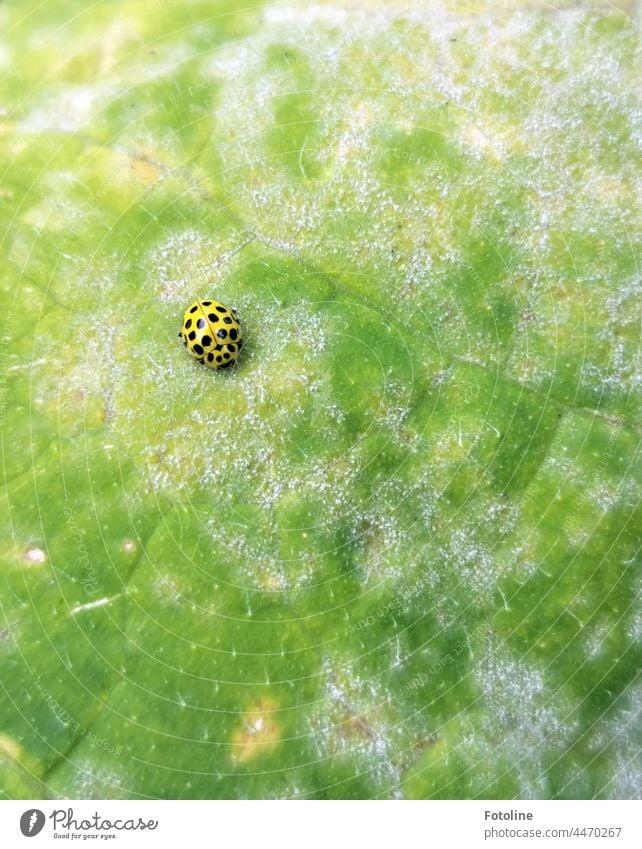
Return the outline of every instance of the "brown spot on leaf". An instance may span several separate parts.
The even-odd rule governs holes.
[[[367,718],[367,714],[357,715],[350,713],[345,713],[342,718],[338,729],[342,737],[347,740],[365,739],[369,740],[373,740],[375,736]]]

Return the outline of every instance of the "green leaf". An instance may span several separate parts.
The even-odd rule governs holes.
[[[241,9],[234,2],[10,2],[0,5],[0,301],[2,508],[0,559],[0,789],[6,798],[615,798],[640,795],[635,763],[640,658],[638,596],[640,467],[638,114],[636,104],[637,29],[618,5],[446,3],[440,13],[403,0],[385,5],[288,2]],[[235,368],[219,374],[192,361],[176,338],[186,304],[207,294],[239,309],[246,344]]]

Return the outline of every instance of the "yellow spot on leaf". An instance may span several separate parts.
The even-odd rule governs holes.
[[[143,154],[138,154],[131,158],[129,162],[130,174],[133,179],[144,185],[150,185],[156,182],[160,177],[162,173],[160,165],[151,161],[148,157]]]
[[[246,763],[275,749],[281,738],[281,730],[273,715],[279,705],[272,699],[258,699],[250,707],[244,715],[241,727],[234,732],[232,740],[233,746],[232,760],[238,763]]]
[[[0,734],[0,757],[5,757],[19,763],[23,760],[23,751],[19,744],[12,738],[4,734]]]

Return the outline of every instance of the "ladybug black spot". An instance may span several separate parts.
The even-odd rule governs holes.
[[[226,313],[228,312],[226,308],[224,306],[220,305],[216,307],[216,310],[220,313]]]
[[[205,319],[201,318],[197,320],[197,327],[198,329],[202,329],[204,328],[206,324]]]
[[[211,323],[215,323],[219,321],[219,316],[218,316],[214,313],[208,313],[208,318]]]
[[[194,353],[200,356],[203,355],[204,351],[200,344],[194,344],[193,348],[192,349]]]
[[[238,335],[238,331],[234,328],[233,328],[229,330],[229,335],[231,339],[236,340]]]
[[[204,335],[201,340],[201,344],[206,348],[210,346],[212,344],[212,340],[210,336],[208,335]]]
[[[211,301],[207,300],[208,301],[202,301],[202,305],[204,306],[208,306],[211,305]]]
[[[196,334],[195,331],[191,331],[188,336],[188,338],[191,342],[192,341],[196,338]]]
[[[223,320],[225,324],[230,324],[234,321],[233,320],[230,316],[226,316]]]
[[[217,337],[221,339],[225,339],[227,336],[227,330],[226,330],[222,328],[217,331]]]
[[[197,311],[198,307],[199,306],[195,305],[190,308],[190,313],[193,313]]]
[[[185,329],[189,329],[191,327],[192,323],[192,319],[190,317],[185,323]]]

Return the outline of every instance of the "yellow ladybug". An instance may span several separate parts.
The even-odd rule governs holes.
[[[179,335],[190,353],[197,361],[215,369],[223,369],[231,367],[237,359],[243,344],[241,327],[236,310],[228,308],[218,301],[197,299],[184,312],[183,324]]]

